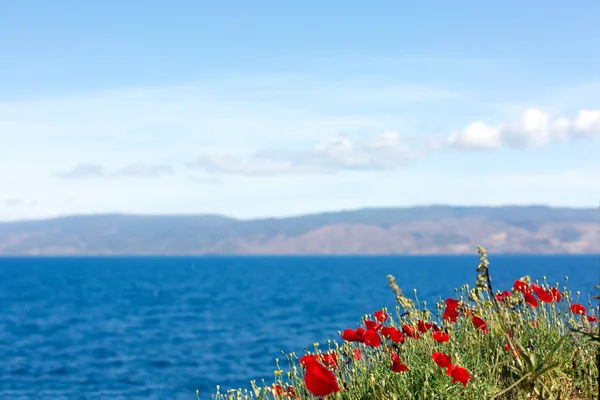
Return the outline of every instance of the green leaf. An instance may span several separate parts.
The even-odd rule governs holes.
[[[535,354],[535,353],[532,352],[530,355],[531,364],[533,369],[536,370],[538,368],[537,357]]]
[[[590,343],[595,345],[600,346],[600,335],[595,333],[581,331],[570,327],[569,329],[577,336],[581,338],[584,342],[590,342]]]
[[[514,381],[516,381],[520,379],[521,377],[521,375],[515,371],[513,371],[503,370],[501,373],[502,376],[506,378],[510,378]]]
[[[558,341],[551,349],[540,365],[542,366],[542,367],[548,363],[551,358],[562,344],[568,337],[567,335],[563,335]]]

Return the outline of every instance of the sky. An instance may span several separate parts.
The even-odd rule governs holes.
[[[600,4],[597,0],[463,1],[249,1],[160,1],[0,0],[0,220],[5,221],[96,213],[177,214],[215,213],[240,218],[283,216],[368,207],[439,204],[474,205],[540,204],[574,207],[597,207],[600,196],[600,53],[598,49]]]

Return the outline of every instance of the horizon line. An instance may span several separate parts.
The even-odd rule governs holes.
[[[443,203],[429,203],[406,206],[370,206],[354,208],[343,208],[334,210],[275,216],[261,216],[246,218],[240,218],[219,213],[149,213],[121,212],[117,211],[113,212],[99,212],[64,214],[42,217],[26,218],[15,220],[0,220],[0,224],[9,224],[33,222],[39,222],[73,218],[94,217],[112,217],[116,216],[131,217],[153,217],[157,218],[166,217],[210,217],[242,221],[280,220],[332,214],[348,213],[372,210],[403,210],[433,208],[457,208],[462,209],[466,208],[477,209],[525,208],[541,208],[557,210],[573,210],[584,211],[599,210],[598,206],[581,207],[579,206],[564,206],[534,203],[526,204],[518,204],[512,203],[497,205],[459,205]]]

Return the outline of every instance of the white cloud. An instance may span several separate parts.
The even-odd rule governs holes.
[[[12,207],[21,206],[25,204],[27,202],[23,199],[13,198],[8,198],[10,199],[5,199],[4,204],[7,206]]]
[[[476,148],[479,149],[498,149],[502,147],[501,138],[501,130],[497,127],[489,126],[480,121],[478,121],[468,125],[463,131],[453,133],[448,137],[447,142],[448,146],[464,149]]]
[[[281,173],[287,173],[291,171],[292,167],[292,163],[288,161],[278,161],[268,157],[258,155],[244,156],[238,157],[230,155],[216,154],[201,156],[198,160],[188,164],[193,168],[197,167],[206,169],[210,173],[219,173],[249,175],[271,175]]]
[[[202,168],[211,173],[250,175],[305,174],[324,173],[331,173],[346,170],[391,170],[403,167],[417,158],[417,153],[401,140],[400,135],[394,131],[389,131],[367,140],[358,141],[346,136],[338,136],[322,142],[317,143],[307,150],[292,152],[261,151],[251,155],[203,155],[195,162],[188,164],[192,167]]]
[[[573,123],[572,131],[575,138],[586,138],[592,135],[600,133],[600,110],[581,110],[578,114]]]
[[[95,164],[87,164],[83,163],[77,165],[71,169],[57,174],[60,177],[66,179],[80,179],[103,178],[153,178],[172,173],[172,167],[165,165],[131,164],[118,168],[116,171],[110,172],[103,166]]]
[[[136,164],[132,164],[123,167],[114,172],[113,177],[126,177],[149,178],[159,177],[158,176],[171,174],[173,171],[171,167],[167,165],[154,165]]]
[[[472,123],[462,130],[450,134],[441,146],[465,150],[497,150],[503,148],[530,148],[543,146],[553,142],[565,139],[590,138],[596,135],[600,135],[600,110],[582,110],[571,120],[564,117],[553,119],[546,113],[538,109],[529,109],[516,120],[511,122],[495,125],[489,125],[481,121]]]
[[[94,164],[80,164],[67,171],[58,174],[61,178],[70,179],[84,179],[104,177],[105,173],[104,167]]]

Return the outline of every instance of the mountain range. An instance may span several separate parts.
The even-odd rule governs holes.
[[[243,220],[216,215],[166,215],[162,216],[111,214],[70,216],[44,220],[9,222],[0,222],[0,255],[64,256],[69,255],[221,255],[263,254],[268,255],[417,254],[473,254],[480,244],[491,253],[580,254],[600,253],[600,209],[554,208],[543,206],[470,207],[442,206],[422,206],[405,208],[376,208],[324,213],[292,217]]]

